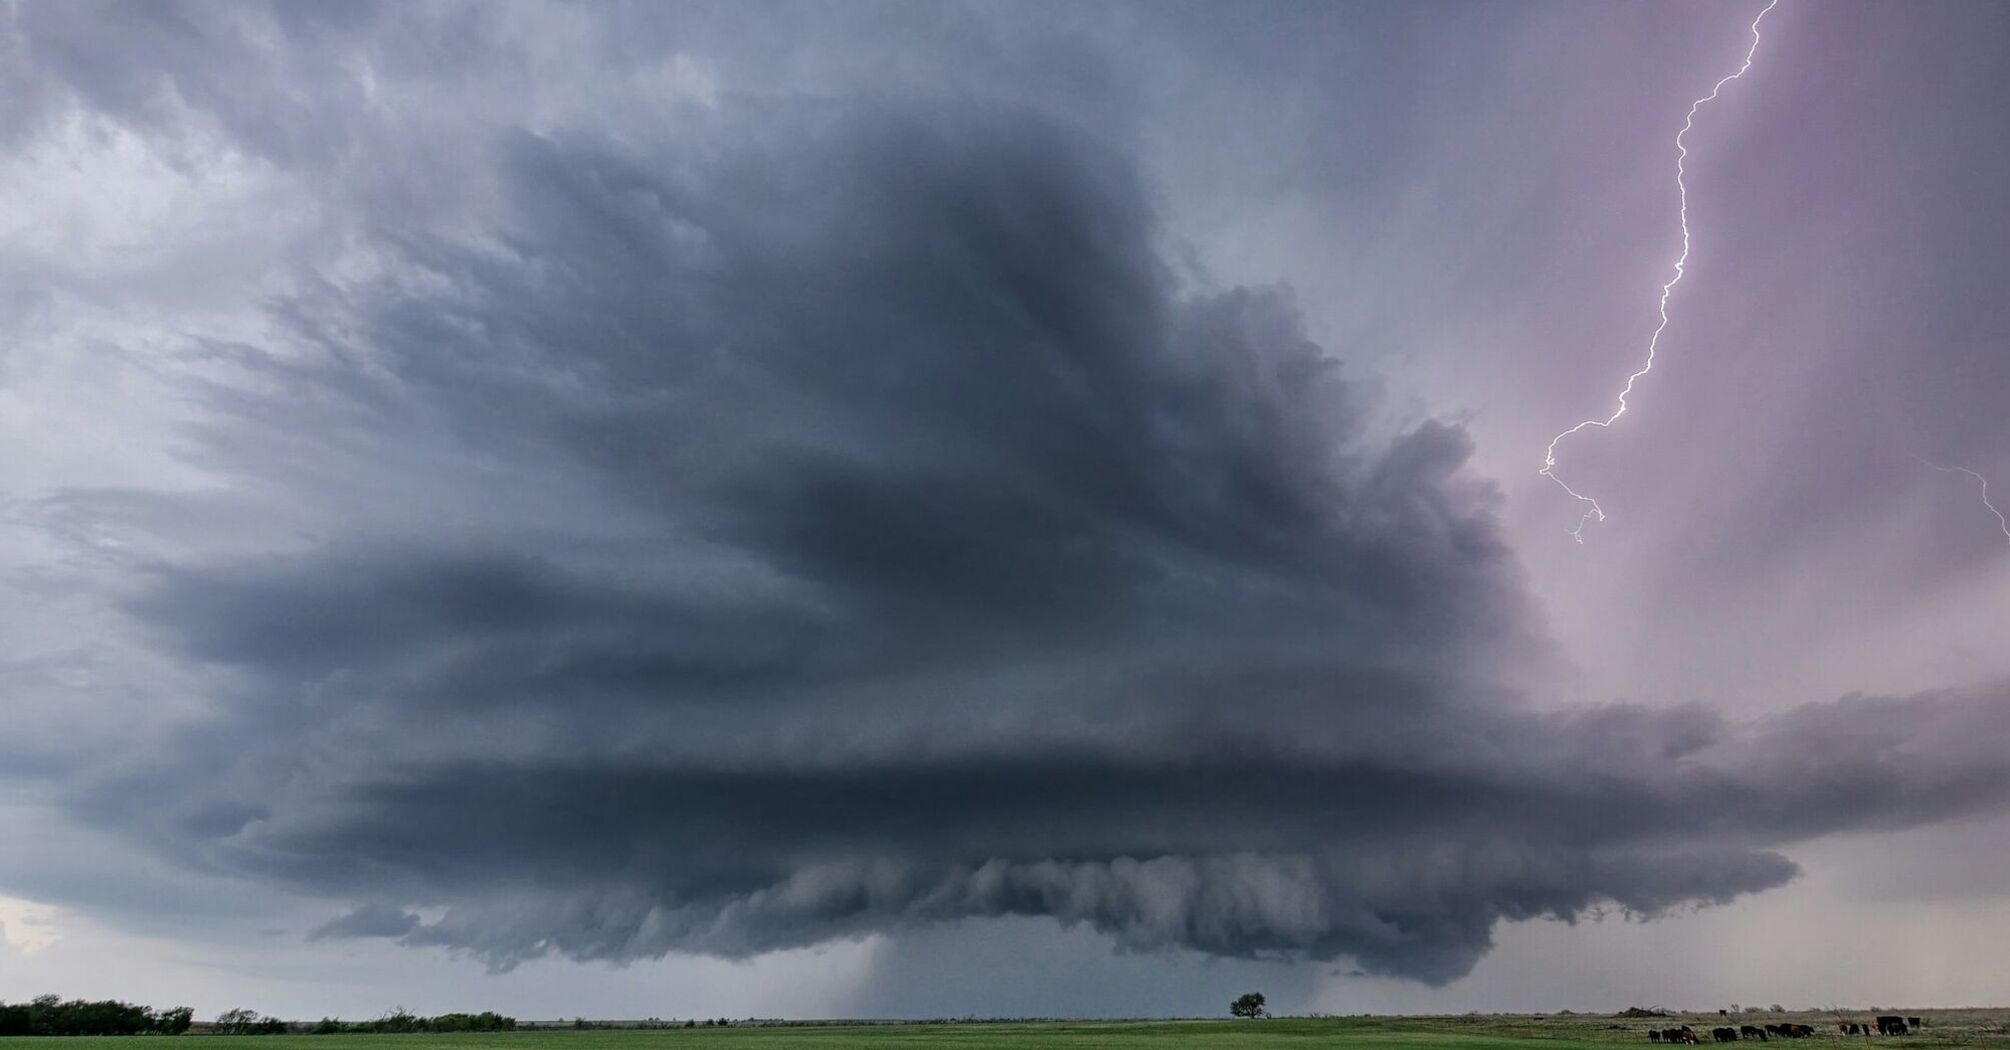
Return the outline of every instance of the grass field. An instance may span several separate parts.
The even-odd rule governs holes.
[[[172,1037],[172,1050],[703,1050],[710,1047],[737,1050],[850,1050],[944,1048],[951,1050],[1052,1047],[1074,1050],[1126,1050],[1151,1047],[1238,1050],[1266,1048],[1345,1047],[1349,1050],[1607,1050],[1613,1046],[1645,1047],[1647,1028],[1689,1024],[1703,1034],[1724,1021],[1713,1014],[1689,1014],[1648,1021],[1590,1015],[1528,1016],[1288,1018],[1267,1020],[979,1022],[944,1024],[741,1024],[727,1028],[544,1030],[488,1034],[205,1036]],[[1790,1044],[1796,1050],[1933,1050],[1944,1047],[2010,1047],[2010,1011],[1914,1011],[1929,1018],[1926,1031],[1914,1036],[1869,1039],[1834,1034],[1833,1014],[1767,1015],[1762,1021],[1797,1020],[1818,1026],[1822,1034]],[[0,1040],[3,1050],[142,1050],[156,1041],[151,1038],[21,1038]],[[1852,1020],[1868,1013],[1849,1011]]]

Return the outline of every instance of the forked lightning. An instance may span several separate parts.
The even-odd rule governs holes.
[[[1687,220],[1686,158],[1688,154],[1684,141],[1701,107],[1717,99],[1725,85],[1740,78],[1751,68],[1760,40],[1760,23],[1780,0],[1770,0],[1750,24],[1751,43],[1738,70],[1717,81],[1708,94],[1693,101],[1682,128],[1674,138],[1677,155],[1676,176],[1679,204],[1678,214],[1681,230],[1681,252],[1674,264],[1672,277],[1661,287],[1659,301],[1659,322],[1650,339],[1642,367],[1627,378],[1618,396],[1616,409],[1604,419],[1587,419],[1559,433],[1549,442],[1540,474],[1556,482],[1565,492],[1586,507],[1571,534],[1581,545],[1585,526],[1594,520],[1602,522],[1607,517],[1597,500],[1575,490],[1555,474],[1557,446],[1565,439],[1589,427],[1608,428],[1628,410],[1628,400],[1637,382],[1652,371],[1659,340],[1669,324],[1668,303],[1673,290],[1682,280],[1690,250],[1691,235]]]
[[[1958,473],[1966,475],[1976,481],[1980,485],[1982,503],[1998,520],[2006,541],[2010,541],[2010,519],[1990,501],[1988,493],[1988,481],[1984,476],[1968,468],[1957,466],[1945,466],[1929,462],[1926,464],[1938,471],[1945,473]]]

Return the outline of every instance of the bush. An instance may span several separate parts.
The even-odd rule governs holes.
[[[214,1033],[222,1035],[244,1035],[285,1034],[288,1030],[286,1023],[278,1018],[260,1015],[251,1009],[236,1008],[219,1015],[214,1025]]]
[[[432,1032],[489,1032],[514,1030],[517,1025],[516,1019],[498,1014],[492,1011],[485,1011],[478,1014],[456,1013],[444,1014],[420,1021],[425,1030]]]
[[[159,1012],[154,1019],[154,1031],[160,1034],[171,1035],[179,1035],[187,1032],[192,1023],[193,1008],[182,1006]]]
[[[364,1022],[359,1026],[361,1030],[376,1033],[401,1034],[424,1031],[423,1020],[400,1006],[377,1018]]]

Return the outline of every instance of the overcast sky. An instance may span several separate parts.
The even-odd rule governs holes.
[[[1564,442],[1557,471],[1608,512],[1572,542],[1577,506],[1538,470],[1552,434],[1607,413],[1643,355],[1681,243],[1673,139],[1692,103],[1744,60],[1762,4],[96,4],[0,0],[0,703],[0,999],[52,992],[309,1016],[491,1008],[525,1017],[1210,1014],[1253,987],[1286,1012],[2010,1002],[2010,531],[1984,502],[1983,477],[2010,507],[2010,210],[2010,9],[1988,3],[1781,2],[1765,16],[1751,70],[1696,113],[1686,168],[1692,249],[1656,359],[1621,423]]]

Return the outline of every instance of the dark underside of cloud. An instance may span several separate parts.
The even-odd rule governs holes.
[[[1487,952],[1496,922],[1617,905],[1644,914],[1780,886],[1796,869],[1774,849],[1826,831],[1927,821],[2001,802],[2006,774],[1988,696],[1848,701],[1749,726],[1696,708],[1538,712],[1504,685],[1544,656],[1537,626],[1458,428],[1431,422],[1388,434],[1371,424],[1371,399],[1305,336],[1285,291],[1207,288],[1171,267],[1146,193],[1124,158],[1073,129],[999,106],[940,106],[803,105],[724,111],[676,141],[500,130],[481,138],[479,200],[452,221],[359,212],[351,229],[368,264],[312,274],[270,309],[275,346],[218,342],[188,456],[224,484],[195,497],[83,492],[67,502],[134,525],[211,520],[243,541],[134,560],[126,609],[159,651],[214,673],[214,716],[132,764],[77,777],[74,807],[193,866],[366,904],[317,932],[466,948],[501,966],[548,952],[614,960],[689,951],[736,955],[971,916],[1054,916],[1136,947],[1355,961],[1367,971],[1446,982]]]

